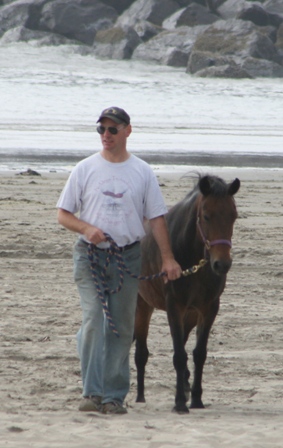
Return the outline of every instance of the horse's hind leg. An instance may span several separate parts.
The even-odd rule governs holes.
[[[207,344],[209,336],[210,330],[212,326],[218,311],[219,307],[219,301],[212,304],[212,306],[206,316],[205,316],[198,322],[197,329],[197,341],[195,349],[193,351],[194,367],[195,365],[194,376],[194,381],[191,390],[191,403],[190,408],[204,408],[202,400],[202,382],[203,368],[206,360],[207,352]]]
[[[136,340],[135,357],[135,362],[137,370],[137,395],[136,402],[145,402],[144,389],[144,384],[145,368],[148,358],[149,352],[147,346],[147,339],[150,320],[153,312],[153,307],[151,307],[144,301],[140,295],[138,295],[135,324],[135,333],[134,335]]]

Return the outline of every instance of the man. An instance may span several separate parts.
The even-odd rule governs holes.
[[[165,281],[178,279],[181,274],[181,268],[174,258],[171,249],[164,215],[167,211],[155,176],[148,164],[127,151],[127,140],[132,130],[129,116],[122,108],[110,107],[102,112],[97,121],[102,147],[101,151],[79,162],[72,172],[57,204],[59,223],[68,229],[78,233],[79,237],[74,249],[74,277],[81,299],[82,315],[82,324],[77,336],[83,384],[83,398],[78,409],[82,411],[100,411],[104,413],[121,414],[128,412],[122,404],[129,390],[130,379],[129,362],[129,354],[133,337],[138,284],[138,280],[125,273],[122,289],[115,293],[108,292],[115,289],[119,281],[117,265],[113,256],[109,257],[107,233],[119,247],[126,265],[137,277],[140,273],[140,241],[144,235],[143,218],[148,219],[160,250],[162,261],[162,271],[166,272]],[[119,337],[112,330],[104,315],[99,292],[101,284],[101,273],[106,266],[107,291],[102,290]],[[100,279],[97,287],[94,281],[88,255],[88,247],[91,242],[95,247],[95,271]],[[79,211],[79,218],[75,215]]]

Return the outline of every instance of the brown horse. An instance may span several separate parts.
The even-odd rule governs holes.
[[[174,256],[184,270],[182,278],[165,284],[161,278],[140,282],[135,328],[136,349],[135,354],[138,387],[137,402],[144,402],[144,381],[145,367],[148,357],[147,338],[150,321],[154,308],[166,311],[173,343],[174,354],[173,362],[176,373],[176,393],[174,410],[179,413],[188,412],[186,392],[190,390],[189,381],[190,373],[187,366],[187,355],[185,346],[192,328],[197,327],[197,341],[193,352],[194,368],[194,379],[191,390],[191,408],[203,408],[202,395],[202,375],[207,352],[207,344],[211,328],[219,309],[220,297],[225,287],[226,277],[232,263],[230,252],[233,227],[237,214],[234,197],[240,186],[240,182],[237,178],[229,184],[215,176],[204,176],[199,178],[197,186],[180,202],[170,209],[166,217]],[[142,275],[147,276],[160,271],[161,267],[160,254],[150,229],[142,242]]]

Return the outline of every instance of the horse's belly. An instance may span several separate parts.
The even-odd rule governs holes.
[[[162,310],[166,311],[165,301],[164,290],[163,283],[162,285],[163,280],[157,279],[156,280],[146,281],[140,281],[139,290],[139,292],[143,299],[152,307]]]

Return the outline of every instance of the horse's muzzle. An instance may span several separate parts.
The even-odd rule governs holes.
[[[227,274],[231,267],[232,263],[232,259],[228,260],[211,260],[211,267],[214,273],[220,276],[223,275]]]

